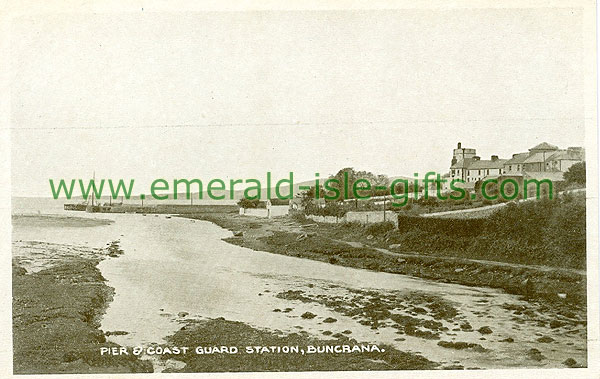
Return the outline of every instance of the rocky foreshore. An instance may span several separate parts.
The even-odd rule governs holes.
[[[130,355],[112,356],[101,356],[100,352],[103,347],[119,347],[106,339],[105,334],[100,328],[100,320],[113,296],[113,289],[107,285],[96,265],[108,256],[115,257],[122,253],[116,240],[103,249],[94,249],[78,246],[29,241],[15,241],[13,245],[13,370],[15,374],[153,372],[152,364]]]
[[[217,318],[209,320],[190,321],[180,330],[168,339],[168,346],[182,346],[191,348],[183,354],[166,354],[161,356],[163,360],[174,359],[185,363],[184,367],[177,369],[168,369],[163,372],[224,372],[277,371],[339,371],[362,370],[422,370],[438,368],[439,364],[432,362],[418,354],[400,351],[390,346],[361,343],[345,335],[341,335],[336,338],[318,339],[311,337],[304,331],[288,334],[254,328],[244,323]]]

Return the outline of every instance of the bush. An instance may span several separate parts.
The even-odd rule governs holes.
[[[380,236],[385,234],[389,231],[395,229],[395,225],[391,222],[385,221],[387,222],[382,222],[371,224],[366,227],[366,234],[369,235]]]
[[[260,203],[259,199],[254,199],[250,200],[246,198],[243,198],[238,201],[237,205],[241,207],[242,208],[258,208]]]
[[[305,208],[305,214],[309,214],[321,216],[326,216],[343,217],[347,211],[342,203],[334,202],[327,202],[324,207],[312,205]]]
[[[291,213],[291,218],[296,221],[301,223],[306,221],[307,219],[305,214],[299,211],[296,211]]]

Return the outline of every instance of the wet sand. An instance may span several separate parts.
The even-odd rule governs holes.
[[[574,311],[580,313],[586,311],[586,287],[587,283],[585,271],[556,267],[513,264],[501,261],[486,261],[445,256],[427,255],[411,252],[409,246],[399,251],[390,247],[382,236],[366,236],[364,232],[329,224],[320,224],[309,221],[299,222],[290,217],[268,219],[244,216],[229,213],[186,215],[181,217],[210,221],[233,232],[235,237],[227,238],[226,242],[256,250],[317,260],[339,265],[407,275],[444,282],[481,287],[499,288],[509,293],[541,301],[568,312]]]

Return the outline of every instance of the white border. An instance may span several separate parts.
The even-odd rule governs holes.
[[[174,0],[170,1],[110,0],[101,1],[71,0],[24,1],[0,2],[0,107],[0,249],[2,256],[0,281],[3,289],[0,304],[3,310],[0,320],[0,377],[12,377],[12,304],[11,291],[10,167],[10,93],[9,72],[7,67],[9,46],[7,41],[10,22],[14,18],[28,15],[56,13],[92,13],[138,12],[142,8],[147,12],[174,12],[273,10],[345,10],[368,9],[406,9],[410,8],[431,9],[493,8],[582,7],[584,12],[585,119],[587,170],[587,198],[588,330],[588,369],[541,369],[454,371],[319,372],[194,374],[152,374],[152,378],[193,377],[237,377],[258,378],[269,377],[318,378],[324,376],[342,378],[358,377],[385,378],[427,378],[443,376],[450,378],[479,378],[521,376],[540,378],[555,378],[567,375],[571,378],[600,378],[599,314],[598,247],[598,174],[597,89],[597,11],[595,2],[590,0],[519,1],[515,0],[497,1],[482,0],[460,1],[410,1],[356,0],[318,1],[314,0],[246,1],[194,1]],[[139,378],[140,374],[98,374],[93,378]],[[45,378],[79,378],[83,375],[45,375]]]

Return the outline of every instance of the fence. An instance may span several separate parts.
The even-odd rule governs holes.
[[[260,217],[270,218],[275,217],[284,216],[289,213],[289,205],[268,205],[267,208],[240,208],[239,211],[240,215]]]
[[[363,224],[369,224],[382,222],[386,221],[391,222],[398,228],[398,217],[396,213],[391,211],[386,211],[385,214],[381,211],[364,211],[360,212],[356,211],[351,211],[346,213],[343,217],[310,215],[305,216],[317,222],[330,223],[357,222]]]

